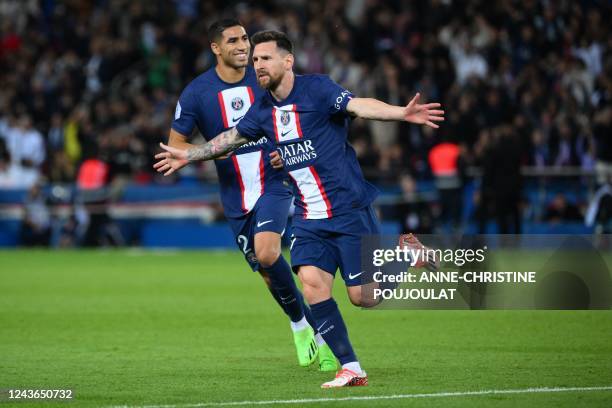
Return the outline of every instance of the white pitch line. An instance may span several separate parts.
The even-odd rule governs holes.
[[[512,389],[504,390],[488,390],[456,392],[447,392],[412,394],[385,395],[371,396],[359,396],[335,398],[317,398],[285,400],[248,401],[208,402],[183,404],[157,405],[133,406],[128,405],[109,407],[110,408],[188,408],[211,407],[258,405],[297,404],[349,401],[363,401],[382,400],[405,399],[430,398],[471,396],[512,394],[547,393],[574,392],[612,391],[612,386],[599,386],[597,387],[568,387]]]

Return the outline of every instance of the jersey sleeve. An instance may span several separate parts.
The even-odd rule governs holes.
[[[264,134],[263,130],[259,123],[258,118],[257,109],[257,105],[252,105],[249,109],[245,115],[236,126],[236,129],[241,136],[253,141],[260,139]]]
[[[320,82],[318,85],[317,92],[320,92],[321,97],[320,101],[330,115],[341,113],[347,113],[347,106],[349,101],[354,97],[353,93],[339,85],[327,76],[322,75],[318,77]]]
[[[197,104],[194,96],[187,88],[180,96],[175,109],[174,118],[171,125],[172,129],[188,137],[190,137],[194,129],[197,125]]]

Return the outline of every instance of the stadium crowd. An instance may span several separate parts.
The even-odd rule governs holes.
[[[213,63],[205,28],[214,20],[229,15],[240,18],[250,34],[263,29],[285,30],[296,44],[297,71],[304,73],[324,72],[359,96],[370,96],[396,104],[406,103],[417,90],[425,100],[442,102],[448,119],[439,131],[398,123],[354,121],[350,137],[368,178],[382,184],[414,185],[414,181],[435,179],[439,188],[449,187],[448,171],[460,180],[464,167],[478,165],[494,174],[483,179],[481,196],[511,197],[519,188],[518,165],[572,167],[603,172],[612,168],[612,37],[609,23],[612,13],[609,2],[592,0],[459,1],[447,0],[304,0],[241,2],[181,0],[158,2],[121,0],[77,1],[0,1],[0,34],[0,186],[28,187],[42,176],[50,182],[74,182],[81,162],[92,156],[109,164],[109,176],[138,183],[163,182],[150,166],[158,142],[166,139],[179,90]],[[210,164],[202,164],[198,177],[209,178],[215,174]],[[462,182],[450,180],[450,191]],[[450,167],[437,165],[449,157]],[[439,144],[449,148],[433,151]]]

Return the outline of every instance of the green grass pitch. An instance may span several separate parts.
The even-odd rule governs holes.
[[[336,281],[335,295],[346,320],[356,352],[369,375],[371,386],[327,391],[318,387],[332,375],[297,366],[288,323],[256,274],[251,273],[239,252],[152,252],[129,250],[121,251],[0,251],[0,388],[72,388],[76,396],[70,407],[92,407],[201,404],[216,402],[334,398],[550,387],[612,386],[612,311],[367,311],[349,305],[342,281]],[[391,400],[316,402],[311,406],[515,407],[612,407],[612,390],[599,391],[438,397]],[[14,406],[62,406],[55,402],[19,402]]]

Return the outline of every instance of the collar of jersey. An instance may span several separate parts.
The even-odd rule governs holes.
[[[250,66],[247,66],[243,78],[236,82],[231,83],[226,81],[221,78],[216,70],[216,65],[210,69],[214,70],[213,71],[216,78],[222,83],[229,86],[234,87],[242,83],[246,80]]]

